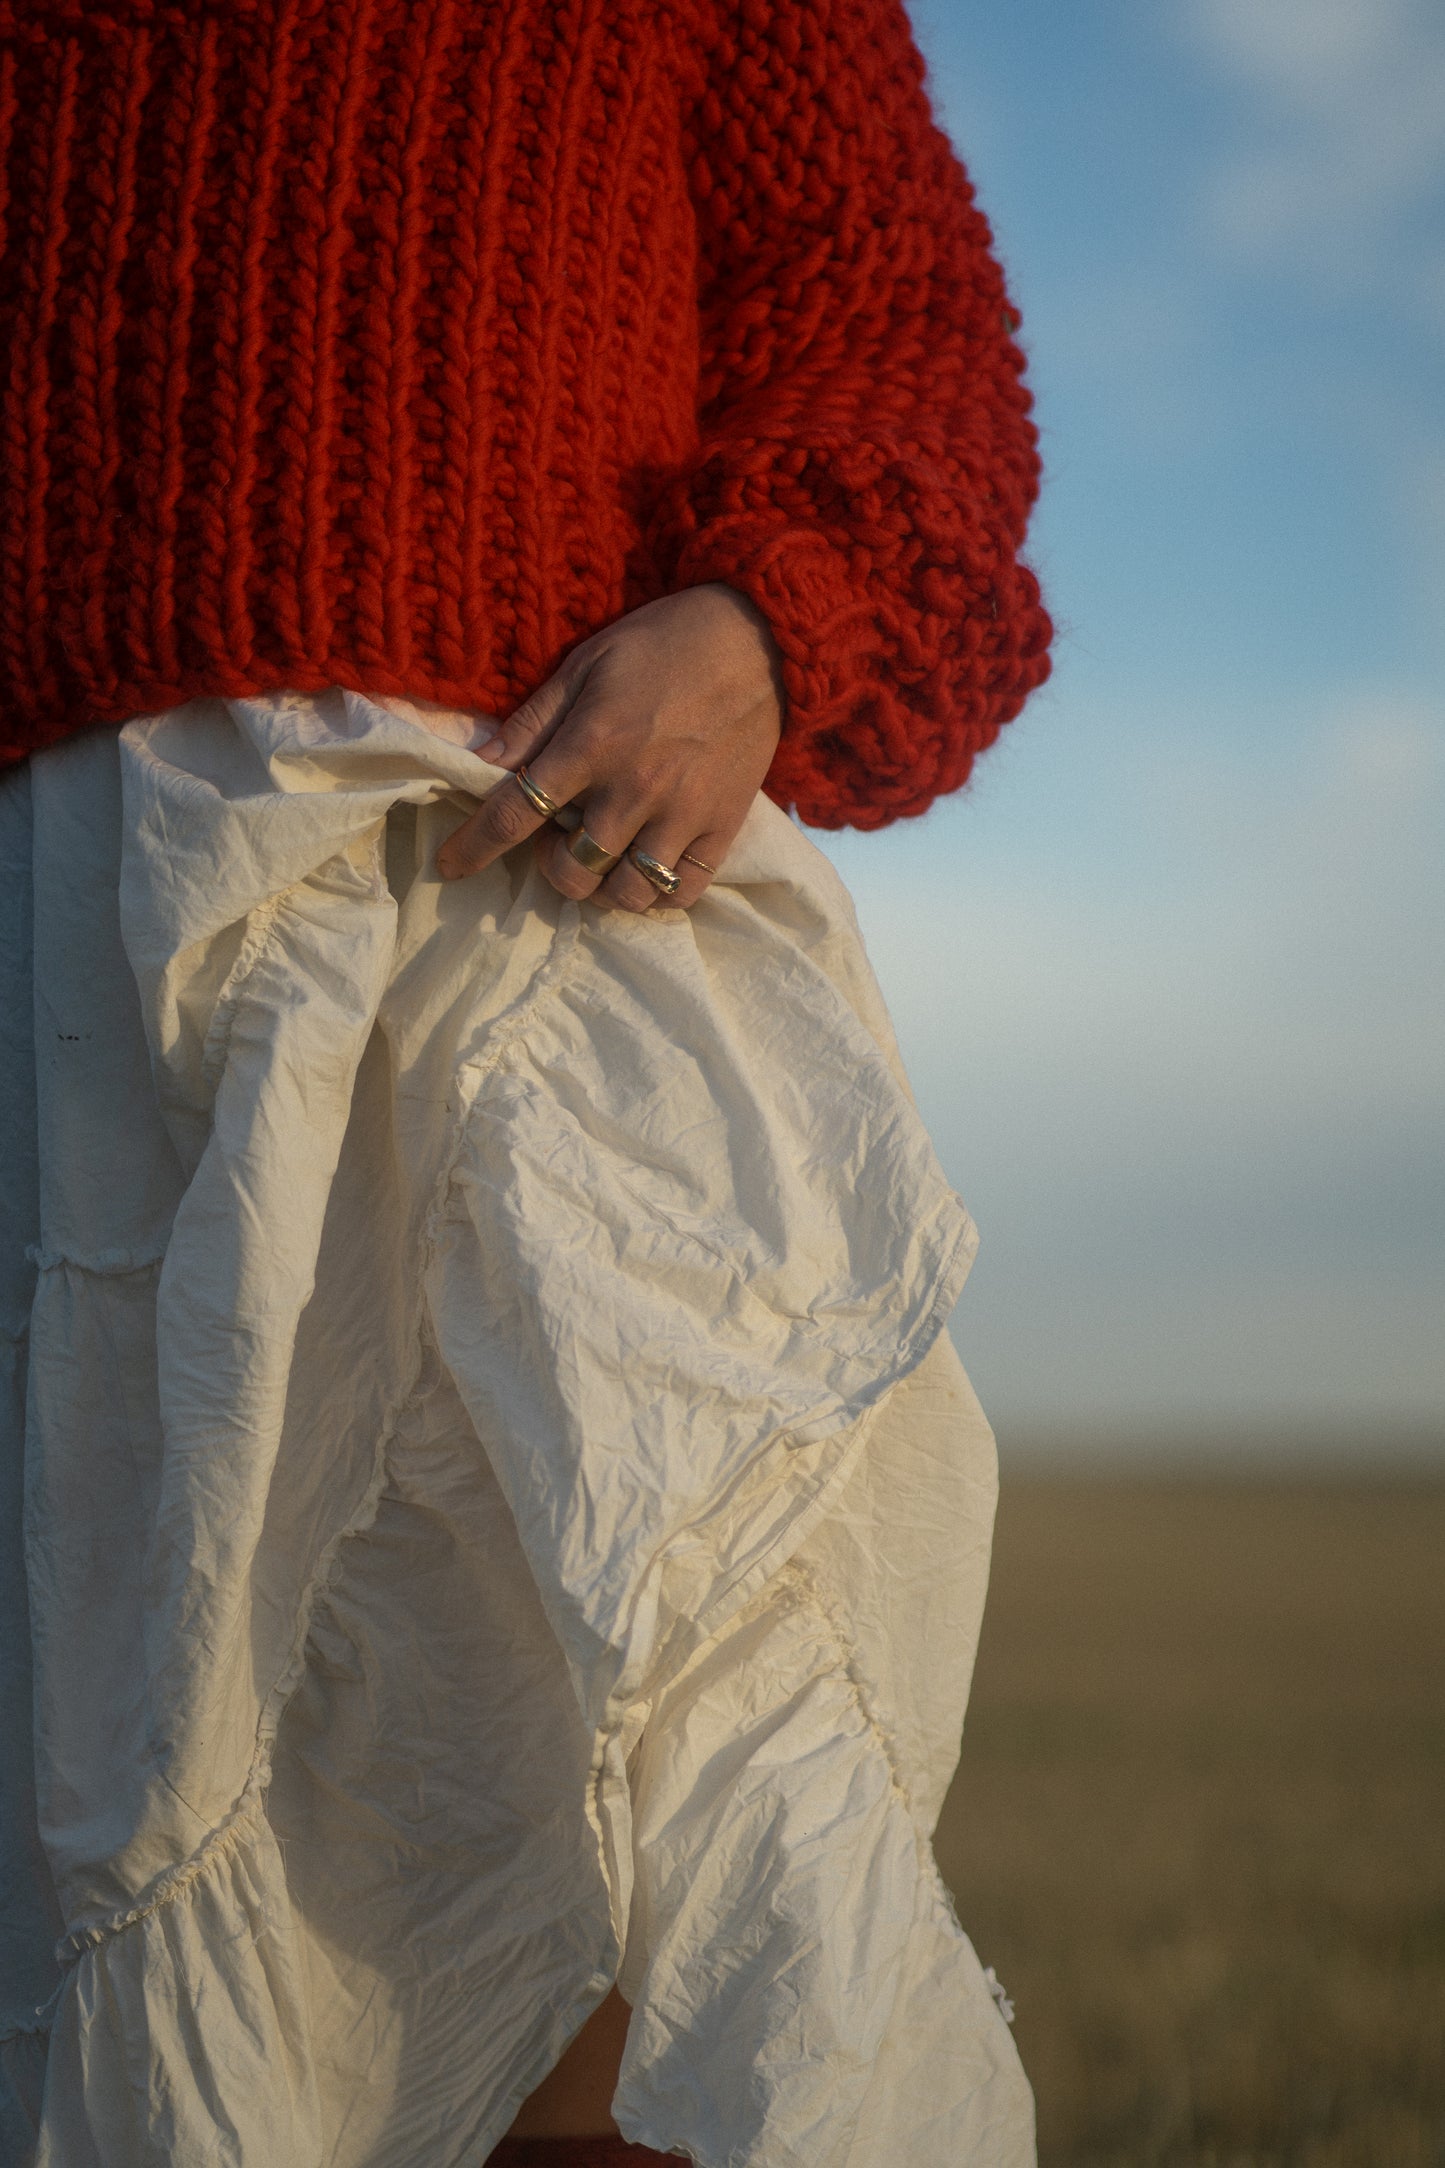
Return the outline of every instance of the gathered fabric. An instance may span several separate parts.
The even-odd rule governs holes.
[[[1032,2103],[1007,2027],[934,1867],[929,1839],[955,1762],[986,1579],[997,1470],[989,1430],[944,1330],[976,1241],[918,1120],[846,893],[824,858],[763,798],[700,903],[636,916],[563,900],[521,849],[464,883],[435,876],[436,846],[498,776],[473,750],[488,728],[472,713],[334,690],[206,699],[54,746],[0,786],[0,969],[7,1034],[0,1109],[18,1151],[0,1241],[6,1366],[4,1721],[35,1753],[9,1762],[0,1897],[5,2033],[0,2129],[11,2158],[47,2168],[476,2168],[614,1981],[633,2011],[614,2112],[626,2141],[722,2168],[1028,2168]]]
[[[619,2137],[507,2139],[491,2156],[491,2168],[644,2168],[667,2157],[650,2149],[633,2147]]]
[[[1015,314],[969,179],[936,120],[902,0],[0,0],[0,763],[74,730],[210,695],[346,685],[509,714],[581,640],[650,598],[725,581],[763,611],[779,648],[788,719],[766,787],[811,823],[878,826],[953,790],[1046,673],[1050,626],[1021,550],[1039,469]]]

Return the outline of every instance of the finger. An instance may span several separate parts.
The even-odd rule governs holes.
[[[446,880],[461,878],[480,870],[549,823],[549,816],[537,809],[514,776],[509,776],[492,790],[468,819],[444,841],[436,857],[437,872]],[[574,755],[569,763],[565,751],[545,752],[535,772],[529,764],[528,773],[536,788],[558,803],[564,803],[585,787],[589,777]]]
[[[562,895],[578,901],[593,897],[610,869],[591,870],[578,860],[574,846],[579,835],[601,848],[614,852],[620,858],[641,818],[640,812],[632,818],[630,826],[616,814],[600,806],[596,792],[579,828],[566,833],[554,832],[550,827],[539,832],[534,842],[539,870]]]
[[[674,902],[684,909],[697,900],[715,882],[734,837],[721,831],[709,831],[693,838],[674,862],[683,884]]]
[[[587,675],[587,660],[574,653],[501,724],[491,738],[477,749],[480,757],[494,765],[512,768],[528,762],[542,750],[582,691]]]
[[[699,898],[713,877],[711,873],[683,858],[682,853],[697,844],[696,856],[718,867],[725,842],[714,832],[699,833],[696,817],[673,811],[641,825],[618,866],[606,877],[599,899],[639,913],[655,907],[687,908]],[[634,863],[633,854],[640,851],[676,872],[680,884],[674,894],[664,894]]]
[[[608,906],[618,901],[611,888],[612,876],[625,862],[625,855],[646,823],[658,820],[656,801],[640,793],[634,779],[594,783],[585,794],[582,824],[587,835],[603,848],[618,854],[616,867],[589,875],[567,849],[548,854],[544,870],[561,892],[577,899],[590,897]]]

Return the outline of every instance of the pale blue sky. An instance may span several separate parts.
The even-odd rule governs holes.
[[[1048,473],[1031,552],[1061,627],[1054,680],[985,759],[964,796],[880,835],[825,840],[852,887],[927,1118],[984,1239],[955,1330],[1004,1443],[1041,1431],[1121,1438],[1277,1424],[1336,1446],[1445,1422],[1445,19],[1437,0],[913,0],[939,112],[974,176],[1022,309]]]

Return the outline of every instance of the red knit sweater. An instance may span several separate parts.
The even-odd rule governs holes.
[[[1003,281],[963,169],[934,120],[900,0],[0,0],[0,759],[196,695],[339,684],[508,713],[577,640],[653,595],[719,579],[747,593],[767,615],[784,656],[787,726],[767,788],[813,824],[876,826],[950,791],[1046,672],[1049,625],[1018,551],[1037,480],[1035,440]]]

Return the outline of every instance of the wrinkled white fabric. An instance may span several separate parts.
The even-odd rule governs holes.
[[[343,692],[204,702],[53,748],[0,789],[6,1009],[34,1001],[34,1037],[12,1032],[1,1104],[18,1152],[5,1223],[5,1348],[29,1395],[10,1394],[6,1470],[25,1465],[29,1656],[13,1551],[3,1691],[22,1732],[34,1676],[34,1783],[15,1760],[0,1905],[10,2038],[0,2133],[47,2168],[475,2168],[615,1977],[634,2010],[615,2111],[625,2136],[713,2168],[1021,2168],[1033,2158],[1031,2101],[1006,2028],[936,1876],[928,1841],[956,1755],[986,1576],[995,1482],[992,1438],[944,1334],[975,1240],[914,1112],[846,895],[823,857],[764,800],[700,904],[638,918],[561,900],[521,851],[464,884],[434,877],[435,846],[497,775],[471,749],[473,718]],[[52,1996],[40,1951],[59,1932],[63,1972]]]

